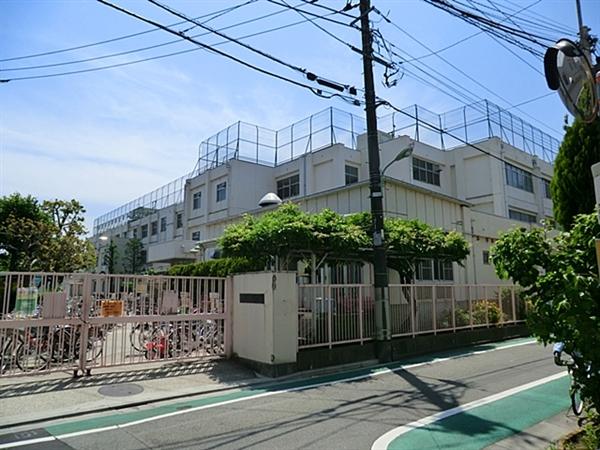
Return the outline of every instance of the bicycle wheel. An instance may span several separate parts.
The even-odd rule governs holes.
[[[47,343],[44,342],[31,344],[22,342],[19,345],[15,353],[15,361],[18,368],[23,372],[38,371],[47,368],[52,358],[52,351],[48,347]]]
[[[577,386],[572,386],[570,393],[572,411],[576,416],[580,416],[582,414],[584,407],[584,403],[581,397],[580,391]]]
[[[130,333],[130,343],[134,350],[138,352],[142,353],[146,351],[146,345],[151,339],[153,332],[153,328],[152,324],[146,323],[137,323],[132,329]]]

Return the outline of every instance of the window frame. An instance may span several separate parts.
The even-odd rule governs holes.
[[[148,237],[148,224],[145,224],[141,226],[141,239]]]
[[[199,191],[192,194],[192,208],[193,210],[197,210],[201,208],[202,198],[202,191]]]
[[[183,215],[180,211],[179,213],[176,213],[176,229],[179,229],[183,227]]]
[[[533,177],[532,173],[526,170],[512,164],[505,162],[505,177],[507,185],[527,192],[534,193],[533,181]]]
[[[413,156],[412,159],[412,172],[413,180],[436,186],[441,187],[441,179],[440,174],[442,169],[440,164],[429,161]]]
[[[218,203],[226,200],[227,198],[227,182],[225,181],[216,185],[216,202]]]
[[[201,231],[195,231],[191,233],[191,240],[194,241],[198,242],[202,239],[200,239],[201,235]],[[197,238],[194,237],[197,236]]]
[[[278,197],[283,200],[289,198],[296,197],[300,195],[300,178],[299,173],[295,173],[295,174],[287,176],[283,178],[276,180],[277,189],[276,189]]]
[[[348,185],[356,183],[359,181],[359,167],[353,165],[347,164],[345,164],[345,185]],[[349,173],[348,169],[351,169],[356,171],[356,173]],[[349,177],[351,177],[351,180],[349,180]]]
[[[166,217],[162,217],[160,220],[160,232],[166,232],[167,228],[167,219]]]
[[[156,236],[158,233],[158,220],[154,221],[152,221],[150,225],[150,235],[152,236]]]
[[[530,224],[537,223],[537,215],[531,212],[523,211],[509,207],[509,219],[514,220],[521,222]]]
[[[544,178],[543,177],[542,181],[544,193],[544,197],[551,200],[552,199],[551,192],[551,181]]]

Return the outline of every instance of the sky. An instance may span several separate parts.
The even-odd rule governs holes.
[[[91,229],[93,219],[191,171],[196,163],[199,143],[239,120],[274,129],[281,128],[331,106],[362,116],[365,110],[336,98],[324,99],[304,89],[259,73],[92,0],[0,0],[0,78],[12,81],[0,84],[0,196],[17,192],[42,199],[78,199],[86,208],[86,224]],[[505,108],[548,94],[541,60],[513,46],[507,49],[485,33],[421,0],[371,1],[393,24],[372,13],[373,27],[407,59],[424,57],[402,65],[394,88],[382,85],[382,68],[376,67],[376,93],[401,108],[415,103],[438,114],[461,106],[469,100],[450,97],[450,92],[427,74],[442,74],[447,82],[455,83],[471,99],[487,99]],[[277,12],[269,17],[227,29],[224,33],[238,37],[288,25],[281,29],[246,38],[244,42],[328,79],[362,88],[362,59],[344,43],[360,47],[359,31],[319,19],[315,22],[339,39],[334,39],[295,11],[265,0],[195,1],[164,0],[166,4],[191,17],[205,16],[209,26],[219,29]],[[528,19],[532,25],[552,23],[544,35],[554,40],[577,32],[575,0],[493,0],[500,9],[511,12],[527,8],[518,15]],[[546,133],[560,139],[566,111],[556,93],[510,110]],[[297,81],[308,83],[299,73],[229,42],[216,47],[224,52]],[[182,20],[143,0],[113,0],[117,5],[167,26]],[[600,34],[600,0],[581,0],[584,22]],[[179,55],[105,69],[101,67],[192,49]],[[285,2],[321,16],[329,12],[299,0]],[[84,73],[32,79],[15,79],[89,69],[95,69]],[[320,4],[340,10],[346,0],[320,0]],[[148,33],[99,45],[86,45],[154,29]],[[224,39],[212,34],[197,38],[210,46]],[[79,49],[35,57],[8,59],[84,46]],[[430,56],[431,50],[439,50],[473,34],[469,39],[441,52]],[[77,61],[125,52],[129,54],[70,64]],[[142,51],[133,51],[171,41],[175,43]],[[349,22],[348,18],[332,14],[331,19]],[[209,14],[237,6],[217,17]],[[428,80],[429,85],[413,77],[414,73]],[[180,30],[191,27],[190,23],[173,27]],[[187,34],[200,34],[198,27]],[[488,0],[476,0],[489,6]]]

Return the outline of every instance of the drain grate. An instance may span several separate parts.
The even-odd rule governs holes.
[[[141,385],[127,383],[125,384],[118,384],[102,386],[98,391],[101,395],[113,397],[123,397],[135,395],[140,393],[144,391],[144,389]]]

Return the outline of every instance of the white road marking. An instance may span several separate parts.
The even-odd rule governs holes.
[[[387,450],[388,446],[397,438],[404,434],[416,429],[423,427],[452,416],[496,401],[543,384],[562,378],[568,375],[566,372],[552,375],[511,389],[459,406],[440,412],[399,427],[392,429],[377,439],[372,446],[370,450]]]
[[[74,437],[106,431],[124,428],[145,423],[192,412],[265,397],[286,393],[310,389],[371,378],[400,371],[434,364],[464,357],[488,353],[536,343],[534,339],[485,350],[468,352],[454,356],[442,358],[435,358],[428,361],[400,366],[395,368],[376,370],[371,373],[343,379],[311,384],[287,389],[272,391],[254,395],[191,408],[146,418],[131,422],[104,427],[85,430],[44,438],[25,440],[2,444],[0,444],[0,449],[11,448],[43,442]]]

